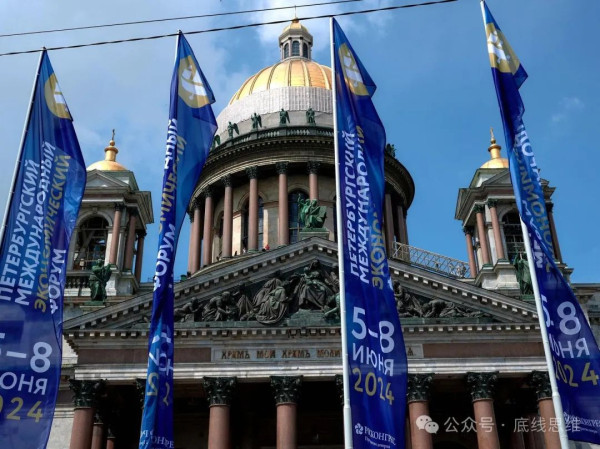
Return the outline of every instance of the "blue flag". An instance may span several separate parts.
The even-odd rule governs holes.
[[[372,449],[404,447],[404,436],[407,378],[407,362],[401,326],[396,308],[385,248],[383,232],[384,161],[385,131],[371,99],[376,87],[336,21],[332,18],[336,93],[336,105],[338,152],[337,176],[340,196],[337,202],[340,206],[343,225],[340,239],[345,242],[343,256],[345,299],[348,358],[350,377],[350,402],[352,418],[353,446],[357,449],[367,448]]]
[[[70,238],[76,222],[86,182],[86,170],[69,111],[45,49],[41,56],[25,135],[19,157],[12,195],[10,199],[0,252],[0,448],[45,448],[51,428],[60,378],[62,354],[62,328],[63,296]]]
[[[174,309],[173,267],[180,230],[191,197],[209,152],[217,127],[211,104],[215,102],[212,92],[184,35],[180,33],[178,37],[176,60],[171,83],[170,104],[159,228],[159,243],[154,281],[154,295],[149,337],[149,353],[145,395],[139,449],[170,449],[174,447],[173,436],[173,403]]]
[[[552,375],[556,377],[569,439],[600,443],[600,351],[587,321],[571,288],[555,264],[550,229],[539,172],[529,138],[522,119],[525,109],[518,89],[528,76],[483,1],[482,7],[491,66],[502,117],[509,158],[510,174],[520,215],[527,228],[531,243],[535,268],[555,371]]]

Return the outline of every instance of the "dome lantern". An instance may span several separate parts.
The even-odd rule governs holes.
[[[490,155],[490,160],[484,163],[480,168],[484,169],[487,168],[508,168],[508,160],[501,157],[501,146],[496,143],[496,140],[493,132],[493,128],[490,128],[491,139],[490,144],[488,148]]]
[[[291,24],[285,27],[279,38],[279,43],[282,61],[289,58],[300,58],[311,59],[311,54],[313,42],[313,37],[310,33],[307,28],[302,25],[297,17],[292,20]]]
[[[115,144],[115,131],[113,128],[111,139],[108,146],[104,149],[105,155],[104,160],[98,161],[94,163],[87,167],[87,171],[97,170],[106,171],[125,171],[128,169],[116,161],[116,156],[119,151]]]

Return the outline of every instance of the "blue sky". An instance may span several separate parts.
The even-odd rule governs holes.
[[[397,156],[412,174],[417,192],[407,216],[410,244],[466,261],[464,234],[454,216],[458,188],[467,187],[476,169],[488,159],[489,129],[492,125],[502,146],[504,141],[487,55],[479,1],[460,0],[455,3],[340,18],[340,23],[378,87],[374,100],[387,131],[388,141],[396,145]],[[521,89],[527,111],[524,118],[542,175],[557,189],[553,198],[555,219],[564,260],[574,269],[573,282],[600,282],[600,245],[597,234],[600,209],[594,200],[598,192],[597,175],[600,164],[597,129],[600,116],[599,60],[592,51],[600,2],[579,0],[488,0],[488,5],[530,76]],[[87,165],[102,158],[113,127],[117,131],[118,161],[135,172],[141,189],[152,191],[157,221],[158,205],[175,38],[50,52],[50,58],[71,111]],[[292,1],[251,1],[221,0],[150,2],[143,0],[90,2],[33,0],[27,3],[5,0],[0,7],[0,30],[4,33],[220,12],[252,8],[294,5]],[[280,57],[276,39],[284,25],[187,36],[217,98],[214,113],[218,114],[244,80]],[[293,9],[275,12],[29,36],[0,38],[0,52],[24,50],[149,35],[191,31],[236,24],[293,18]],[[3,211],[21,135],[38,54],[0,57],[0,77],[3,86],[0,131],[3,142],[0,163],[5,168],[0,179],[0,205]],[[367,0],[350,4],[296,9],[299,17],[401,4],[398,0]],[[314,60],[330,66],[327,19],[303,21],[314,36]],[[150,225],[145,250],[143,279],[152,277],[157,237],[157,224]],[[182,232],[175,274],[183,274],[187,268],[187,223]]]

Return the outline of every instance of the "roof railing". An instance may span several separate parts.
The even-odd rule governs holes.
[[[401,243],[395,242],[391,258],[399,260],[414,266],[422,268],[447,277],[458,279],[470,278],[471,276],[468,263],[432,252]]]

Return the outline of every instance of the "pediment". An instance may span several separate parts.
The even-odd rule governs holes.
[[[184,332],[189,330],[207,332],[250,331],[279,328],[338,328],[339,321],[331,295],[336,289],[337,243],[314,237],[297,243],[265,252],[240,256],[211,265],[190,278],[177,284],[175,288],[176,331]],[[453,279],[392,259],[390,263],[390,270],[395,287],[398,307],[403,327],[454,326],[474,326],[488,329],[492,326],[516,326],[526,323],[534,327],[537,321],[534,307],[522,301],[476,287],[466,280]],[[150,322],[152,296],[150,292],[65,321],[64,332],[75,335],[79,331],[116,331],[146,333]],[[262,315],[257,316],[259,301],[276,300],[277,293],[293,297],[281,317],[276,306],[264,308]],[[279,287],[279,291],[273,294],[274,288],[266,288],[270,285]],[[314,280],[314,288],[306,286]],[[323,305],[326,312],[317,309]],[[244,308],[244,304],[255,306]]]
[[[108,188],[125,189],[129,190],[130,188],[129,184],[120,179],[109,175],[101,171],[97,170],[93,170],[87,174],[86,190],[91,189],[100,188],[104,189]]]
[[[512,186],[510,176],[509,170],[504,170],[485,180],[481,185],[487,187],[498,186]]]

